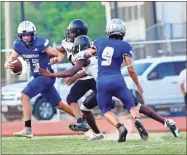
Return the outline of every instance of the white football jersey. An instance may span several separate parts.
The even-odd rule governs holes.
[[[71,42],[67,42],[65,39],[61,41],[61,46],[63,46],[67,53],[67,58],[70,62],[71,60],[71,62],[74,66],[76,62],[75,57],[72,53],[72,51],[73,43]],[[82,80],[90,79],[93,77],[90,76],[86,76],[88,77],[80,78]]]
[[[71,49],[72,51],[73,43],[72,42],[68,42],[64,39],[63,41],[62,39],[61,46],[63,46],[67,53],[67,58],[70,62],[71,60],[71,62],[74,66],[75,62],[75,57],[73,55]]]
[[[98,61],[96,56],[93,56],[89,58],[90,62],[90,64],[88,65],[89,66],[83,67],[83,69],[87,74],[92,76],[95,80],[97,80],[98,70]],[[76,55],[75,56],[75,60],[78,61],[78,60],[85,59],[84,57],[85,51],[82,51]]]

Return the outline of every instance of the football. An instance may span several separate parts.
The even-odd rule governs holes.
[[[17,58],[13,58],[10,62],[12,65],[13,63],[14,68],[12,70],[13,73],[17,75],[20,75],[22,71],[22,65],[21,61]]]

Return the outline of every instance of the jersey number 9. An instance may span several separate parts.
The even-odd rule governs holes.
[[[114,48],[110,47],[105,47],[105,48],[102,53],[102,58],[105,60],[102,60],[101,65],[103,66],[107,66],[111,65],[112,61],[112,57],[114,52]]]

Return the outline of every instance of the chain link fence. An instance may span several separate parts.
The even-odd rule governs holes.
[[[173,56],[186,55],[186,39],[175,39],[171,40],[163,40],[147,41],[131,42],[132,47],[133,45],[134,53],[134,59],[140,59],[150,57],[170,56]]]

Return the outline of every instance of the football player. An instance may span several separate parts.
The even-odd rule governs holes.
[[[108,38],[101,38],[95,41],[95,48],[91,49],[86,52],[85,57],[89,57],[97,53],[98,55],[98,67],[99,65],[98,77],[100,74],[100,79],[102,79],[102,76],[109,73],[117,73],[119,70],[119,62],[123,60],[124,60],[127,66],[129,74],[135,83],[137,87],[137,89],[140,95],[144,92],[143,91],[138,81],[136,74],[132,65],[132,59],[131,61],[132,53],[132,48],[128,42],[122,41],[124,36],[126,32],[126,29],[122,20],[118,19],[112,19],[106,28],[106,32],[108,36]],[[159,115],[150,108],[146,106],[139,103],[138,104],[137,106],[139,110],[140,108],[140,112],[146,115],[151,118],[152,118],[166,126],[168,128],[169,128],[172,133],[175,137],[179,137],[179,130],[176,126],[174,121],[165,119]],[[119,54],[123,54],[122,55],[124,58],[119,57]],[[118,71],[114,69],[118,68]],[[96,82],[99,83],[99,80]],[[102,83],[99,84],[102,86]],[[109,82],[109,83],[113,80],[107,82]],[[118,47],[115,46],[120,46]],[[118,57],[118,62],[117,60]]]
[[[70,92],[67,97],[67,102],[71,107],[74,113],[76,118],[77,118],[76,129],[72,127],[74,126],[69,125],[70,129],[77,131],[88,131],[88,129],[89,129],[82,116],[78,103],[77,103],[79,99],[85,95],[89,90],[93,90],[93,94],[96,90],[96,83],[92,76],[87,76],[84,78],[78,78],[81,76],[82,72],[79,74],[74,75],[80,80],[77,80],[75,84],[71,87]],[[80,19],[76,19],[72,21],[69,24],[65,33],[65,38],[61,43],[61,47],[56,50],[60,51],[62,53],[66,53],[67,57],[67,58],[72,64],[74,66],[76,62],[75,61],[75,56],[72,51],[73,44],[75,39],[76,38],[81,35],[87,35],[88,33],[88,29],[89,29],[88,25],[84,20]],[[91,111],[82,104],[81,105],[81,110],[87,122],[93,131],[93,135],[90,137],[84,137],[89,140],[96,139],[103,139],[104,137],[102,133],[99,130],[95,122],[94,116],[93,115]],[[90,97],[84,101],[84,103],[86,102],[87,103]],[[92,100],[91,103],[96,102],[95,100]]]
[[[32,74],[33,78],[21,92],[21,100],[25,125],[24,129],[19,132],[15,132],[13,136],[29,137],[29,138],[33,137],[32,129],[31,124],[31,113],[32,115],[31,108],[30,99],[39,94],[39,93],[55,107],[59,109],[63,110],[73,116],[74,116],[71,109],[69,105],[62,101],[54,85],[55,81],[55,78],[46,77],[39,74],[39,68],[47,69],[51,72],[53,72],[51,67],[51,63],[55,63],[63,60],[63,55],[59,52],[51,47],[49,44],[49,40],[45,38],[40,37],[36,35],[36,27],[32,22],[28,21],[24,21],[19,24],[17,31],[19,37],[14,41],[13,50],[9,58],[5,63],[5,68],[11,70],[15,67],[11,64],[12,58],[16,58],[20,55],[27,63]],[[49,56],[53,56],[52,60]]]

